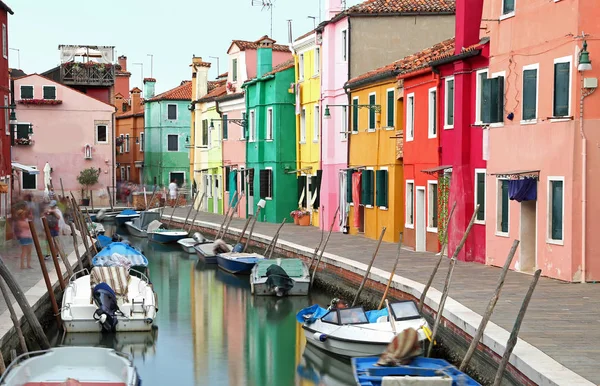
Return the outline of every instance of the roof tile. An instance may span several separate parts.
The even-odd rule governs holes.
[[[181,85],[176,87],[172,89],[157,95],[147,101],[172,100],[191,100],[192,94],[192,85],[191,81],[183,81]]]
[[[231,45],[234,44],[239,47],[240,51],[244,51],[248,49],[255,50],[259,49],[259,41],[266,37],[262,37],[262,38],[254,42],[247,41],[241,40],[233,40]],[[272,51],[286,52],[290,52],[288,45],[273,44]]]
[[[346,12],[348,14],[359,14],[357,13],[372,14],[399,13],[426,13],[449,12],[455,12],[456,0],[368,0],[349,8]]]
[[[265,76],[272,75],[276,73],[281,72],[290,68],[292,68],[296,65],[293,58],[276,66],[269,72],[264,74],[263,76]]]

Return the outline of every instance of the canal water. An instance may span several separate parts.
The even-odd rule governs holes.
[[[150,277],[158,296],[159,309],[152,333],[122,333],[105,336],[101,334],[68,334],[55,336],[56,345],[78,345],[110,347],[131,354],[145,386],[162,385],[259,386],[315,386],[354,385],[349,362],[332,357],[312,347],[307,347],[303,331],[295,316],[298,310],[315,303],[327,305],[333,296],[316,292],[307,297],[257,297],[250,294],[249,276],[236,276],[220,270],[214,265],[206,265],[196,259],[195,255],[188,255],[175,245],[162,245],[131,237],[132,244],[140,248],[149,260]],[[107,235],[114,231],[114,226],[108,226]]]

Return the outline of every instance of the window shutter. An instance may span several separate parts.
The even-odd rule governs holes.
[[[370,169],[367,175],[368,183],[368,198],[367,196],[368,201],[368,205],[373,205],[374,203],[374,188],[375,190],[374,181],[374,171]]]
[[[373,193],[374,185],[373,187],[374,174],[373,170],[364,170],[362,174],[361,187],[361,204],[366,205],[373,205]]]
[[[388,207],[388,170],[376,170],[376,206],[381,207]]]
[[[347,175],[346,182],[346,202],[351,203],[353,202],[352,197],[352,177],[354,170],[350,169],[346,171],[346,177]]]
[[[306,176],[299,176],[297,181],[298,185],[298,196],[297,200],[299,203],[300,198],[306,186],[307,178]],[[301,204],[302,207],[306,207],[306,201],[307,195],[305,191],[305,194]]]
[[[447,111],[447,122],[450,126],[454,124],[454,80],[450,80],[452,81],[447,82],[448,89],[446,90],[447,94],[447,102],[448,106]]]
[[[240,192],[243,194],[245,191],[245,176],[247,172],[243,169],[242,168],[238,174],[239,178],[239,182]]]
[[[507,14],[513,12],[514,12],[514,0],[504,0],[503,3],[503,14]]]
[[[247,120],[247,115],[244,111],[244,113],[242,113],[242,118],[244,123],[243,132],[243,138],[247,139],[248,137],[248,131],[249,123]]]
[[[431,226],[437,229],[438,225],[438,216],[439,218],[438,209],[438,194],[439,184],[434,184],[435,188],[433,188],[431,200],[432,200],[431,206],[432,212],[431,217],[432,215],[432,219]]]
[[[477,214],[476,219],[481,221],[485,220],[485,173],[478,173],[477,176],[477,204],[479,204],[479,208]]]
[[[222,138],[224,139],[228,139],[228,123],[227,119],[228,117],[227,115],[223,115],[222,120]]]
[[[562,228],[563,216],[562,217],[563,194],[563,181],[552,181],[552,206],[551,211],[552,209],[551,217],[552,215],[551,230],[551,236],[553,240],[563,240]]]
[[[263,198],[269,197],[269,171],[270,170],[266,169],[264,170],[260,170],[259,175],[260,197]]]
[[[237,80],[237,59],[233,59],[232,62],[232,79],[235,83]]]
[[[29,137],[29,125],[27,124],[17,124],[17,139],[28,139]]]
[[[316,182],[312,184],[313,190],[312,188],[313,193],[316,192],[316,198],[313,204],[313,209],[319,209],[320,205],[320,191],[322,176],[322,170],[317,170],[316,181]]]
[[[495,79],[489,79],[485,78],[485,74],[481,74],[482,78],[481,85],[482,83],[481,92],[481,119],[482,123],[492,123],[491,116],[491,110],[492,102],[491,104],[492,94],[492,83]]]
[[[354,101],[353,99],[352,114],[352,131],[357,132],[358,132],[358,122],[359,116],[358,105],[358,101],[356,98]]]
[[[492,113],[494,119],[492,122],[503,122],[504,118],[504,77],[498,76],[492,84],[492,96],[494,109]]]
[[[508,186],[509,184],[507,180],[502,180],[501,183],[501,232],[508,233],[508,221],[509,199]]]
[[[527,70],[523,71],[523,120],[528,120],[535,119],[537,114],[536,109],[537,87],[537,69]]]
[[[375,129],[376,125],[375,120],[376,114],[374,109],[373,108],[369,108],[369,129]],[[370,95],[369,98],[369,105],[371,106],[375,105],[376,99],[375,95]]]
[[[395,108],[394,91],[391,90],[387,92],[387,127],[394,127]]]
[[[43,99],[54,100],[56,99],[56,88],[54,87],[43,87]],[[124,107],[126,106],[125,104]]]
[[[225,166],[225,173],[224,171],[225,177],[225,191],[228,192],[230,191],[230,187],[231,183],[230,178],[230,168],[229,166]]]
[[[254,196],[254,183],[253,185],[254,177],[254,168],[252,168],[248,170],[248,174],[249,194],[250,196]]]
[[[569,112],[569,90],[570,68],[570,63],[556,63],[554,66],[554,103],[553,116],[560,117],[568,116]]]

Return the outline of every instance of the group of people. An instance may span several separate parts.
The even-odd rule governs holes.
[[[137,192],[142,192],[145,186],[136,184],[127,181],[117,182],[117,201],[125,203],[129,207],[133,207],[133,194]],[[167,196],[167,200],[169,200],[165,203],[173,207],[176,203],[178,194],[179,186],[176,180],[172,179],[166,190]],[[147,187],[146,191],[148,198],[152,196],[153,187]],[[163,190],[159,189],[157,194]]]

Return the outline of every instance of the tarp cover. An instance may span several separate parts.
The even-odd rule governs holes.
[[[128,209],[126,209],[121,212],[120,211],[120,215],[124,215],[128,216],[133,215],[137,215],[138,213],[134,210]]]
[[[267,278],[266,283],[269,288],[273,288],[277,287],[283,291],[288,291],[293,288],[295,282],[291,279],[283,268],[275,264],[271,264],[266,271]]]
[[[312,323],[324,316],[328,311],[317,304],[308,307],[303,309],[297,313],[296,318],[299,323]]]
[[[378,319],[382,316],[388,316],[388,312],[387,308],[384,308],[380,310],[373,310],[365,312],[366,315],[369,322],[370,323],[376,323]]]
[[[148,233],[153,232],[159,229],[162,225],[163,224],[159,221],[155,220],[148,224],[147,231]]]
[[[91,271],[90,283],[92,288],[101,283],[107,283],[114,291],[118,295],[127,296],[129,280],[129,274],[126,268],[122,267],[93,267]]]

